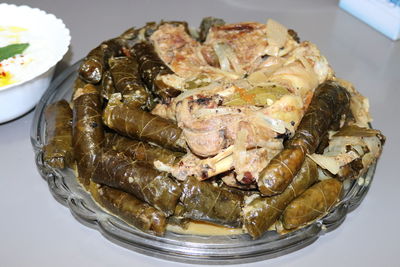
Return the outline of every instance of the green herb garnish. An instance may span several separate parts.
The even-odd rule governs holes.
[[[7,46],[1,47],[0,48],[0,61],[7,59],[23,52],[29,45],[29,43],[22,43],[18,44],[12,44]]]

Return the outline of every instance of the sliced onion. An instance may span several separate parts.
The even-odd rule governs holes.
[[[236,55],[232,48],[228,45],[226,44],[222,44],[223,46],[223,48],[229,61],[235,72],[239,73],[243,73],[243,70],[241,66],[240,65],[239,60]]]
[[[240,74],[243,74],[244,72],[235,53],[231,47],[225,43],[214,43],[213,48],[219,60],[221,70],[226,71],[233,71]]]
[[[176,103],[184,99],[194,95],[201,94],[205,92],[213,90],[221,86],[221,84],[217,82],[214,82],[204,87],[200,87],[195,89],[188,90],[182,93],[174,99],[175,104]]]
[[[334,156],[330,156],[318,154],[313,154],[308,156],[313,160],[313,161],[323,168],[335,175],[339,173],[340,167],[344,166],[347,164],[360,157],[358,154],[353,151],[350,151],[346,153],[342,153]]]
[[[284,134],[286,131],[286,125],[287,123],[281,120],[277,119],[275,119],[266,115],[261,112],[255,112],[255,118],[254,122],[255,124],[259,124],[261,126],[267,127],[280,134]]]
[[[213,48],[218,58],[220,67],[222,71],[230,71],[231,69],[230,63],[226,53],[226,50],[223,48],[225,47],[223,43],[214,43]]]
[[[233,80],[239,79],[242,75],[233,72],[225,71],[221,69],[209,66],[205,67],[204,68],[203,66],[199,68],[202,69],[205,73],[210,74],[218,74],[222,76],[225,78]]]
[[[329,157],[318,154],[311,154],[313,155],[309,155],[309,156],[316,164],[332,173],[332,174],[336,174],[338,173],[340,168],[340,164],[332,157]]]
[[[287,28],[281,24],[272,19],[268,19],[266,26],[267,26],[267,33],[268,43],[272,45],[280,48],[281,47],[285,44],[288,38],[289,37]]]
[[[236,137],[234,145],[233,156],[233,161],[235,169],[235,171],[238,177],[244,176],[243,175],[242,171],[246,169],[246,166],[242,166],[247,163],[246,162],[246,153],[247,141],[248,131],[245,129],[240,129],[237,134]]]

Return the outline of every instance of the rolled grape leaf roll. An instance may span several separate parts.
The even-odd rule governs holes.
[[[139,68],[142,78],[146,85],[148,89],[152,92],[157,96],[161,98],[162,102],[169,103],[171,98],[178,96],[182,92],[174,88],[165,84],[160,78],[164,75],[173,74],[173,72],[160,58],[154,49],[153,45],[149,42],[141,42],[134,45],[134,52],[139,64]]]
[[[70,166],[73,160],[72,133],[72,111],[69,104],[66,100],[61,100],[51,104],[45,109],[45,120],[47,125],[46,130],[46,144],[44,147],[44,161],[49,165],[55,168],[64,168]]]
[[[102,146],[104,141],[104,133],[102,119],[102,106],[100,92],[96,87],[90,84],[86,84],[83,88],[77,88],[73,97],[73,141],[74,155],[77,165],[78,176],[83,184],[86,186],[88,185],[97,165],[97,161],[102,150]]]
[[[109,101],[107,106],[103,113],[103,120],[106,125],[120,134],[135,139],[151,142],[166,148],[176,151],[185,151],[184,146],[184,142],[181,137],[182,130],[173,122],[152,114],[148,112],[144,111],[139,108],[131,108],[121,102],[121,94],[114,94]]]
[[[156,160],[160,161],[165,164],[173,164],[177,162],[184,154],[179,152],[175,152],[158,146],[152,145],[146,142],[142,141],[135,140],[121,136],[118,134],[111,134],[106,134],[106,146],[118,152],[122,152],[129,157],[134,160],[146,162],[152,165]]]
[[[282,224],[287,229],[293,229],[306,224],[326,214],[339,200],[342,190],[342,182],[332,178],[330,179],[322,180],[308,189],[302,194],[292,201],[285,210],[282,216]]]
[[[133,195],[137,198],[148,203],[159,210],[163,212],[168,216],[173,214],[182,190],[179,184],[174,180],[168,176],[168,173],[156,170],[150,165],[144,162],[133,161],[123,154],[112,150],[102,152],[99,164],[93,177],[93,181],[97,183],[102,184],[124,191]]]
[[[182,185],[183,189],[181,200],[184,208],[183,217],[202,221],[206,221],[231,227],[240,227],[242,224],[241,211],[241,207],[243,199],[243,195],[237,194],[214,185],[207,181],[200,181],[191,175]]]
[[[163,236],[165,232],[167,220],[163,212],[156,209],[150,205],[140,200],[128,193],[103,185],[93,185],[91,189],[92,195],[97,202],[112,213],[118,216],[128,223],[145,232],[159,236]]]
[[[266,167],[261,171],[258,186],[261,194],[265,196],[271,196],[283,192],[293,179],[299,170],[305,158],[306,154],[311,154],[315,152],[322,138],[329,129],[331,125],[338,122],[349,110],[350,99],[350,95],[345,89],[334,82],[329,81],[322,84],[316,89],[311,102],[293,137],[284,144],[284,149],[274,157]]]
[[[254,239],[258,238],[268,230],[279,218],[289,203],[317,181],[318,177],[317,166],[311,159],[306,159],[301,168],[291,183],[281,194],[270,197],[258,197],[254,199],[250,199],[245,205],[243,209],[244,223],[245,227],[248,232]]]
[[[151,95],[142,83],[138,68],[138,64],[135,58],[129,57],[111,57],[108,61],[109,63],[110,71],[116,91],[122,94],[122,101],[131,107],[142,107],[142,106],[150,108],[152,105],[152,100]]]

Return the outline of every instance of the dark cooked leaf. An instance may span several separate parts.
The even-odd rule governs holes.
[[[109,59],[110,71],[116,91],[117,92],[122,94],[124,104],[125,103],[131,107],[146,106],[150,109],[150,104],[152,101],[150,93],[147,90],[142,83],[138,69],[138,64],[136,60],[130,57],[113,57]]]
[[[127,105],[120,102],[118,94],[115,94],[109,102],[103,114],[103,122],[109,127],[122,135],[135,139],[152,142],[163,147],[176,151],[184,151],[180,139],[182,131],[177,125],[170,121],[160,117],[144,111],[139,108],[129,108]]]
[[[347,125],[343,127],[342,127],[339,131],[332,136],[336,137],[340,136],[359,137],[372,137],[382,135],[380,131],[375,129],[369,128],[360,127],[356,125]]]
[[[288,185],[296,174],[300,169],[303,163],[306,156],[304,150],[300,147],[295,147],[293,148],[286,148],[276,155],[269,163],[267,167],[263,169],[260,173],[260,178],[258,183],[259,189],[263,195],[270,196],[278,194],[285,190]]]
[[[101,93],[102,97],[108,100],[111,96],[112,94],[116,93],[116,91],[110,70],[105,70],[107,71],[104,71],[101,83]]]
[[[186,181],[182,184],[183,192],[181,199],[184,207],[183,217],[201,221],[206,221],[231,227],[237,227],[241,226],[242,222],[240,214],[241,212],[241,207],[244,196],[218,187],[207,181],[199,181],[194,177],[188,177]]]
[[[280,153],[276,155],[261,173],[258,182],[259,189],[262,195],[269,196],[281,193],[290,183],[296,174],[305,158],[305,154],[310,154],[314,153],[323,137],[329,129],[331,125],[338,123],[344,113],[346,115],[349,109],[350,95],[345,89],[334,82],[329,81],[320,85],[316,90],[309,106],[296,131],[293,137],[284,144],[284,148]],[[297,151],[295,156],[289,151]]]
[[[157,96],[161,98],[164,103],[168,103],[172,97],[175,97],[180,94],[180,91],[163,83],[160,78],[162,75],[173,74],[172,70],[162,61],[154,49],[153,45],[149,42],[142,42],[134,45],[133,50],[135,54],[139,64],[139,68],[141,76],[148,89]]]
[[[164,235],[166,227],[166,218],[164,213],[154,208],[148,204],[127,193],[104,185],[91,185],[91,194],[97,202],[112,213],[118,216],[128,223],[145,232],[160,236]]]
[[[258,238],[269,229],[274,222],[280,217],[286,207],[294,198],[298,196],[314,183],[318,180],[317,165],[310,159],[306,159],[301,168],[291,183],[281,194],[270,197],[260,197],[256,198],[249,203],[245,205],[243,209],[244,225],[250,235],[254,238]]]
[[[199,40],[200,42],[204,42],[206,39],[210,29],[215,26],[220,26],[225,25],[225,21],[223,19],[212,17],[207,17],[203,18],[200,25]]]
[[[84,81],[78,76],[75,80],[73,86],[73,91],[71,97],[71,102],[73,102],[73,100],[75,93],[79,88],[83,88],[87,83]]]
[[[124,137],[117,134],[106,134],[106,146],[109,147],[118,152],[122,152],[129,157],[134,160],[143,161],[152,164],[157,160],[162,162],[165,164],[173,164],[177,162],[183,155],[183,153],[173,151],[147,143],[148,142],[139,141]]]
[[[188,225],[191,220],[187,218],[183,217],[184,210],[184,206],[180,203],[177,204],[174,214],[172,216],[168,217],[168,224],[178,226],[183,229],[187,229]]]
[[[102,148],[102,146],[104,139],[104,133],[102,119],[101,115],[102,111],[102,106],[100,92],[92,84],[86,84],[83,88],[79,88],[75,91],[73,99],[73,138],[74,156],[77,163],[78,176],[84,185],[88,185],[97,165],[97,161]]]
[[[60,100],[60,101],[53,103],[46,107],[45,113],[46,129],[46,144],[44,147],[44,161],[49,165],[55,168],[64,168],[70,166],[73,160],[72,135],[72,111],[69,104],[66,100]]]
[[[96,84],[101,81],[103,76],[103,72],[107,69],[108,65],[108,59],[114,56],[120,55],[122,52],[121,47],[122,49],[121,38],[115,38],[104,42],[89,52],[89,53],[85,58],[79,69],[79,74],[80,78],[87,82],[92,84]]]
[[[295,133],[292,139],[288,140],[286,146],[289,147],[300,146],[304,148],[308,154],[312,154],[315,150],[320,142],[321,139],[325,133],[329,129],[330,125],[340,120],[343,114],[348,112],[350,101],[350,95],[345,89],[334,82],[325,82],[316,89],[314,95],[310,104]]]
[[[282,216],[282,220],[283,226],[287,229],[293,229],[306,224],[326,214],[332,208],[335,203],[337,203],[340,197],[342,189],[342,182],[332,178],[330,179],[322,180],[308,189],[302,194],[291,202],[285,210]]]
[[[133,195],[139,199],[148,203],[168,215],[173,214],[182,190],[177,182],[170,178],[166,172],[161,172],[151,167],[153,166],[144,162],[133,161],[123,154],[112,150],[102,152],[99,162],[99,165],[96,169],[96,174],[92,177],[94,182],[102,184],[124,191]]]

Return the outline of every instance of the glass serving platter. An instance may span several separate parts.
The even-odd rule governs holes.
[[[167,231],[164,237],[158,237],[143,232],[127,224],[117,217],[103,210],[78,183],[73,170],[69,169],[62,170],[49,167],[43,162],[43,146],[45,142],[45,133],[44,108],[51,103],[63,99],[70,100],[74,81],[81,62],[80,60],[66,70],[54,80],[37,105],[31,129],[31,141],[35,154],[35,159],[38,170],[42,177],[47,181],[50,191],[58,202],[68,207],[74,216],[82,223],[98,230],[108,239],[124,247],[141,253],[168,260],[205,264],[227,264],[252,262],[280,256],[302,248],[312,243],[324,234],[337,228],[345,219],[346,215],[360,204],[367,193],[371,183],[376,166],[374,164],[363,177],[345,184],[345,192],[344,197],[329,214],[303,228],[284,235],[280,235],[273,231],[268,231],[260,239],[252,240],[248,234],[221,236],[203,236],[179,234]]]

